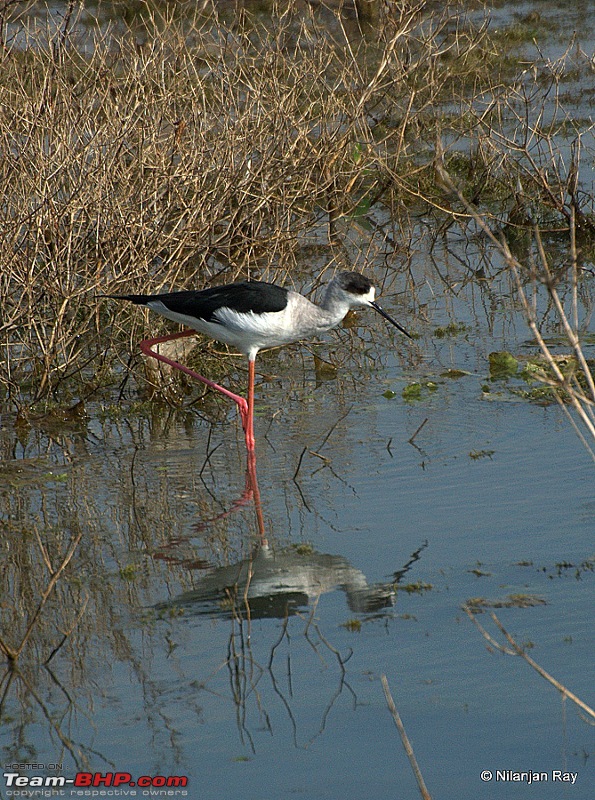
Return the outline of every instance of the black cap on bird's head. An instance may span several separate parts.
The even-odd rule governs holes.
[[[355,295],[367,295],[373,287],[371,281],[365,276],[356,272],[341,272],[335,279],[339,287],[350,294]]]
[[[365,276],[356,272],[341,272],[335,279],[336,284],[345,292],[361,300],[361,305],[369,305],[402,333],[412,340],[413,337],[385,311],[375,300],[375,288],[369,279]]]

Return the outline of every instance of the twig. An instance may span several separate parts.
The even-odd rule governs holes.
[[[0,640],[0,646],[5,654],[11,662],[15,662],[22,651],[31,635],[41,613],[58,580],[72,558],[82,537],[82,530],[72,541],[58,568],[52,573],[51,578],[26,629],[20,644],[16,649],[10,647],[4,642]]]
[[[515,655],[515,652],[505,647],[496,641],[478,621],[477,616],[469,606],[468,604],[464,604],[463,609],[476,626],[489,644],[496,649],[508,655]]]
[[[565,696],[571,700],[590,716],[595,720],[595,711],[574,694],[547,672],[530,657],[527,654],[505,629],[493,611],[489,612],[494,622],[518,655],[520,656],[544,678],[549,682]]]
[[[336,428],[351,412],[353,408],[352,404],[346,412],[335,421],[323,439],[321,443],[318,448],[318,450],[321,450],[327,442],[332,434]]]
[[[414,440],[428,421],[428,417],[427,419],[426,417],[416,430],[412,436],[408,439],[408,443],[413,444]]]
[[[63,633],[63,637],[59,644],[55,646],[48,657],[45,661],[43,666],[47,666],[49,663],[62,647],[72,632],[78,625],[84,614],[85,613],[89,598],[89,594],[86,594],[81,607],[74,621],[66,632]]]
[[[419,789],[423,800],[431,800],[431,796],[426,786],[411,745],[391,694],[386,675],[382,674],[381,679],[388,707],[399,733],[407,756],[409,760],[418,784]]]
[[[546,680],[550,683],[565,697],[571,700],[583,710],[591,718],[595,719],[595,711],[534,661],[506,630],[494,612],[490,610],[490,616],[498,628],[512,647],[512,651],[504,647],[496,642],[478,622],[471,610],[466,604],[463,608],[470,618],[476,625],[488,642],[504,653],[510,655],[517,655],[521,657]]]
[[[294,482],[298,482],[296,480],[301,467],[302,461],[304,456],[308,450],[308,449],[305,445],[299,457],[297,466],[292,479]]]

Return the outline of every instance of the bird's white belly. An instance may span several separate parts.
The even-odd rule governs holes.
[[[339,319],[327,319],[316,307],[300,296],[291,293],[286,307],[281,311],[258,313],[252,312],[238,312],[228,307],[221,307],[214,313],[217,323],[169,310],[160,300],[154,300],[147,303],[150,308],[171,320],[188,326],[216,340],[227,344],[252,358],[262,349],[284,345],[319,334],[338,323]]]
[[[251,312],[239,313],[227,308],[223,308],[216,311],[216,316],[222,323],[207,323],[209,327],[208,334],[236,347],[241,351],[246,353],[250,350],[258,350],[291,343],[302,337],[300,332],[296,330],[294,322],[287,308],[280,312],[271,312],[257,313]],[[223,329],[219,334],[216,329]]]

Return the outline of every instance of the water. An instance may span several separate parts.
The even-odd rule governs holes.
[[[318,383],[307,354],[291,349],[262,357],[263,372],[278,374],[258,391],[257,471],[267,543],[264,547],[251,500],[232,510],[245,489],[243,442],[233,410],[213,429],[206,463],[209,424],[195,414],[99,420],[94,414],[84,431],[53,435],[34,431],[16,457],[48,456],[31,482],[9,487],[14,515],[6,517],[5,552],[21,555],[25,525],[48,537],[59,528],[70,535],[83,528],[85,545],[76,558],[77,582],[61,599],[72,606],[52,611],[72,619],[85,595],[89,601],[83,620],[44,671],[34,673],[37,701],[9,690],[4,701],[4,763],[61,763],[67,777],[81,770],[188,777],[188,796],[206,798],[416,796],[416,783],[385,702],[379,676],[385,674],[429,789],[436,796],[463,798],[513,796],[515,786],[481,782],[481,770],[545,770],[551,780],[538,788],[542,799],[567,796],[550,778],[554,769],[579,773],[568,797],[587,798],[593,781],[593,732],[576,710],[520,658],[494,652],[461,608],[469,599],[481,597],[495,604],[499,620],[544,668],[588,703],[592,684],[592,519],[592,462],[556,406],[543,407],[512,399],[483,400],[487,349],[524,344],[526,332],[520,318],[508,319],[506,338],[489,335],[481,313],[463,318],[483,335],[432,342],[433,325],[406,318],[387,297],[386,307],[422,336],[414,345],[394,336],[381,320],[362,319],[366,357],[356,331],[330,335],[321,352],[346,359],[337,379]],[[222,589],[234,582],[228,575],[206,587],[208,571],[253,558],[255,595],[262,580],[270,600],[255,604],[250,618],[241,593],[234,604]],[[410,404],[400,394],[405,383],[433,376],[437,387]],[[469,291],[454,301],[450,317],[460,321],[471,300]],[[533,597],[534,607],[504,607],[512,594]],[[260,559],[278,564],[280,571],[263,579],[256,566]],[[457,380],[440,377],[446,364],[471,372]],[[299,584],[286,606],[269,597]],[[500,642],[502,638],[485,612],[477,619]],[[40,654],[56,639],[47,626]]]
[[[199,799],[417,797],[417,785],[384,696],[380,677],[385,674],[431,796],[463,800],[524,796],[587,800],[593,787],[593,731],[574,706],[520,658],[496,651],[462,609],[471,600],[485,604],[476,619],[500,644],[505,642],[488,614],[490,610],[539,665],[587,703],[593,704],[593,463],[558,407],[536,405],[510,392],[508,383],[489,381],[489,352],[534,353],[512,283],[493,254],[470,236],[448,238],[448,249],[431,246],[419,227],[410,264],[397,254],[386,271],[381,260],[368,268],[379,280],[388,274],[385,308],[420,338],[410,344],[372,314],[360,313],[358,327],[329,334],[316,352],[340,366],[333,380],[317,374],[310,349],[298,346],[258,357],[261,382],[257,393],[257,471],[262,523],[246,483],[245,452],[234,409],[212,403],[175,413],[156,406],[139,414],[131,409],[132,391],[117,408],[88,405],[89,419],[67,426],[41,421],[24,432],[10,415],[2,418],[1,565],[6,593],[2,600],[2,636],[16,647],[49,580],[75,536],[82,541],[44,608],[14,672],[3,672],[0,741],[5,772],[33,775],[128,772],[132,776],[187,776],[188,786],[173,793]],[[544,772],[548,779],[537,787],[495,778],[508,770]],[[587,276],[582,284],[584,315],[592,308],[593,279]],[[406,400],[401,391],[415,380],[422,385],[419,399]],[[555,770],[577,774],[575,786],[555,780]],[[557,335],[552,313],[543,319],[546,334]],[[490,282],[475,278],[479,266],[489,269]],[[437,279],[435,267],[449,277],[450,288]],[[449,368],[467,372],[456,379],[444,375]]]

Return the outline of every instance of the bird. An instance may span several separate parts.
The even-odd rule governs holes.
[[[256,355],[262,349],[285,345],[317,336],[338,325],[353,307],[369,306],[410,339],[414,338],[376,302],[374,286],[368,278],[357,272],[339,272],[327,285],[320,304],[316,304],[297,292],[277,284],[261,281],[244,281],[198,290],[188,290],[150,295],[144,294],[104,295],[109,298],[128,301],[146,307],[173,321],[188,326],[192,330],[140,342],[142,351],[190,375],[235,401],[240,410],[248,453],[255,451],[255,440],[253,428],[255,364]],[[192,335],[196,331],[233,347],[248,358],[248,400],[151,349],[153,345],[178,337]]]

